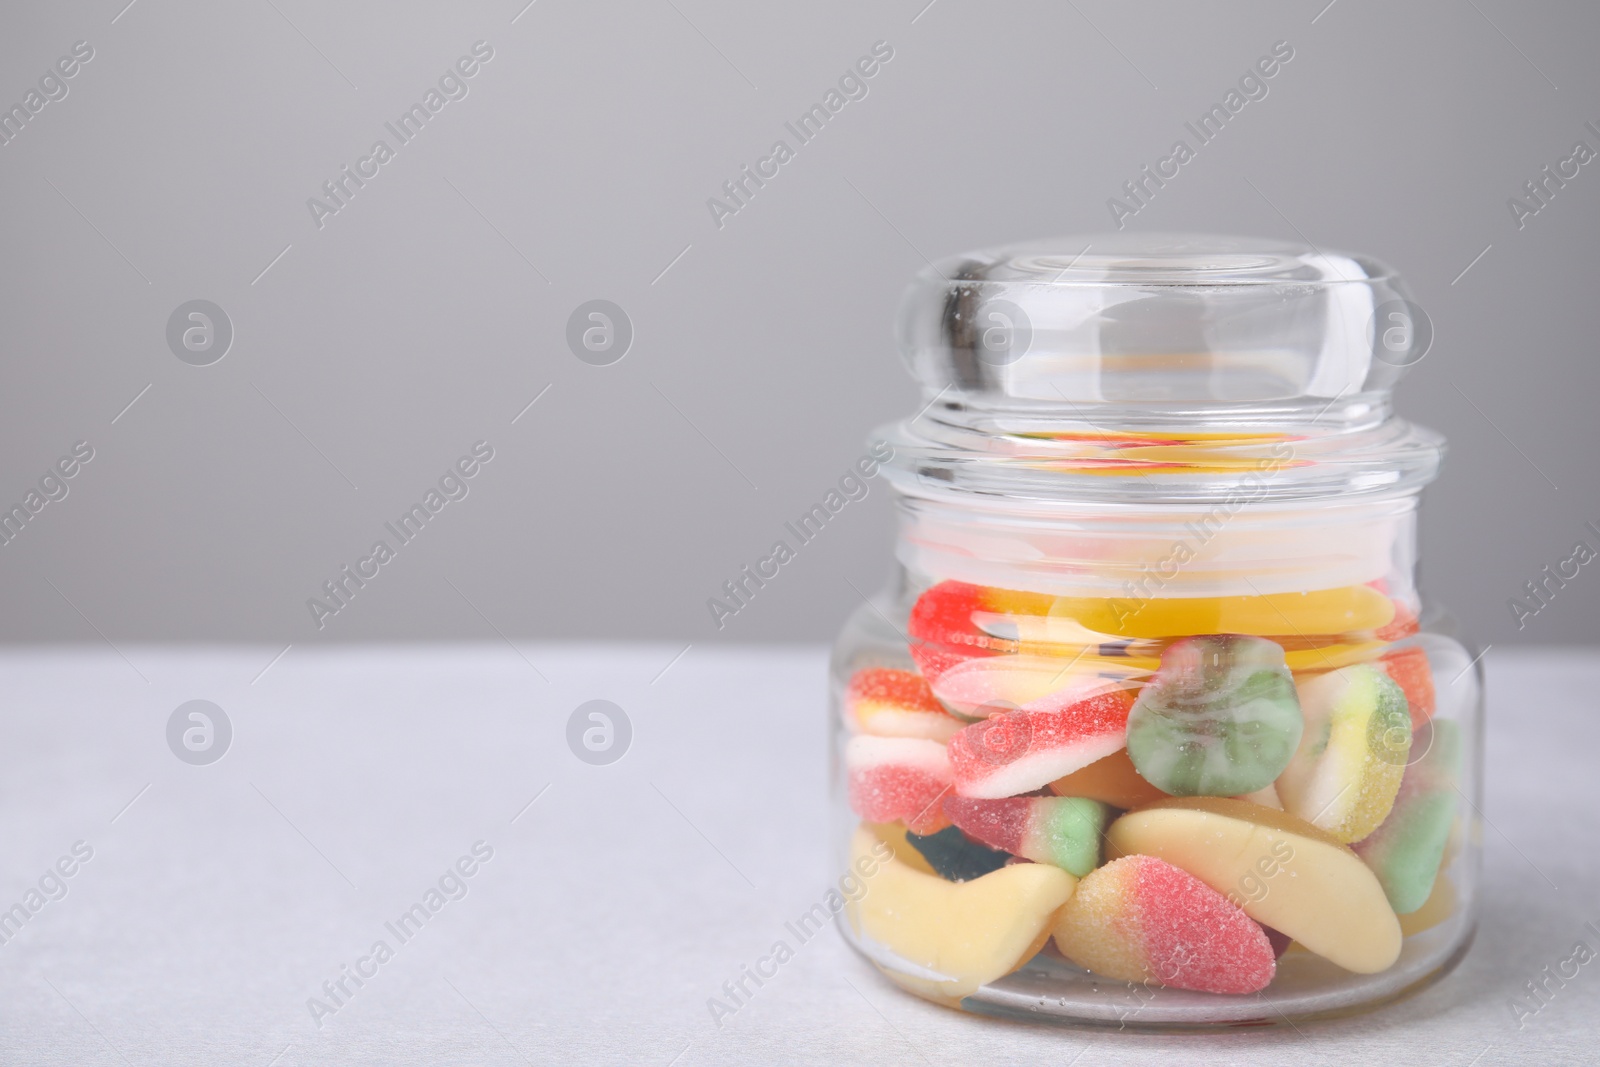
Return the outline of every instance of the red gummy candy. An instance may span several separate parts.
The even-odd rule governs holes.
[[[1419,728],[1432,717],[1436,708],[1436,694],[1432,670],[1424,650],[1418,647],[1410,647],[1389,652],[1380,658],[1379,664],[1404,693],[1408,704],[1413,730]]]
[[[1128,716],[1135,699],[1129,690],[1108,687],[1086,692],[1080,689],[1055,694],[1016,710],[998,714],[964,728],[950,740],[948,752],[958,795],[990,799],[1013,796],[1043,787],[1124,747]]]
[[[930,834],[951,825],[940,804],[950,787],[950,772],[944,745],[928,739],[859,735],[850,739],[845,754],[849,802],[854,812],[872,823],[903,821],[913,833]]]

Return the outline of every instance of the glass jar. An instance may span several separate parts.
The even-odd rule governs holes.
[[[1477,886],[1482,692],[1476,653],[1415,587],[1417,496],[1438,471],[1443,440],[1390,414],[1390,392],[1404,369],[1425,354],[1432,329],[1390,269],[1370,259],[1277,242],[1197,235],[1108,235],[969,254],[931,265],[914,280],[902,308],[898,339],[927,403],[915,416],[881,430],[901,520],[894,571],[886,589],[854,612],[833,650],[831,723],[837,860],[847,868],[844,934],[893,982],[925,998],[978,1013],[1149,1028],[1276,1024],[1364,1009],[1416,990],[1449,971],[1471,942]]]

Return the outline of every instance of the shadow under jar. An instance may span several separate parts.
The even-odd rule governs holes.
[[[1442,459],[1442,439],[1391,415],[1389,393],[1405,368],[1425,355],[1431,329],[1390,269],[1369,259],[1269,241],[1198,235],[1114,235],[968,254],[935,264],[910,286],[898,325],[902,352],[924,390],[925,410],[883,430],[901,523],[889,586],[850,618],[833,651],[831,722],[836,860],[851,872],[841,926],[850,944],[900,987],[969,1012],[1157,1029],[1276,1024],[1368,1008],[1420,988],[1450,970],[1472,940],[1477,884],[1482,700],[1476,653],[1415,587],[1417,502]]]

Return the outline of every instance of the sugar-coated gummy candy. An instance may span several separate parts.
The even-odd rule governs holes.
[[[1371,834],[1354,846],[1356,853],[1374,870],[1395,912],[1403,916],[1422,908],[1432,893],[1457,810],[1457,781],[1461,760],[1461,736],[1456,723],[1440,719],[1425,723],[1414,743],[1427,746],[1426,752],[1405,769],[1399,792],[1387,819]]]
[[[950,826],[930,835],[906,834],[907,843],[921,855],[934,873],[950,881],[964,882],[980,877],[1006,865],[1011,858],[1009,853],[968,838],[957,826]]]
[[[951,786],[952,776],[944,745],[928,739],[856,735],[847,742],[845,756],[849,804],[856,814],[872,822],[903,821],[914,833],[933,833],[948,825],[940,802]]]
[[[864,871],[862,895],[846,902],[846,914],[854,930],[862,937],[934,977],[891,972],[894,981],[925,996],[952,1003],[1027,963],[1049,937],[1051,919],[1072,894],[1078,879],[1053,865],[1016,863],[967,882],[953,882],[918,871],[895,859],[876,860],[875,836],[862,826],[852,840],[852,870]]]
[[[1100,801],[1117,808],[1128,809],[1139,807],[1164,798],[1166,794],[1152,785],[1136,771],[1125,750],[1120,750],[1050,783],[1050,789],[1059,796],[1082,797]]]
[[[1053,598],[1047,595],[982,586],[956,581],[943,581],[923,592],[914,604],[908,619],[908,636],[914,640],[965,651],[969,654],[996,654],[1019,651],[1019,646],[1014,627],[1005,627],[1005,617],[1011,615],[1047,615]]]
[[[865,668],[854,673],[846,687],[844,706],[847,722],[860,732],[874,735],[922,738],[945,742],[961,727],[962,723],[947,713],[919,674],[911,671],[889,668]]]
[[[1064,956],[1088,970],[1119,981],[1156,983],[1175,988],[1222,994],[1250,994],[1269,985],[1276,971],[1274,950],[1263,928],[1202,880],[1161,859],[1145,855],[1131,855],[1112,861],[1083,879],[1056,919],[1053,938]]]
[[[1039,863],[1050,863],[1082,878],[1099,865],[1102,835],[1110,813],[1108,806],[1098,801],[1074,797],[1013,797],[988,800],[949,795],[943,800],[946,815],[960,832],[988,846]]]
[[[1124,747],[1128,713],[1134,700],[1130,691],[1114,686],[1094,684],[1056,694],[1021,709],[1005,712],[967,726],[949,741],[948,752],[957,794],[970,797],[999,798],[1034,791]]]
[[[1425,651],[1419,647],[1413,646],[1389,652],[1380,657],[1378,664],[1400,688],[1405,695],[1414,730],[1433,717],[1436,706],[1436,693],[1432,670]]]
[[[1065,689],[1080,687],[1088,679],[1140,679],[1149,672],[1120,659],[1112,663],[1086,655],[1076,660],[1030,654],[962,657],[930,646],[913,646],[912,652],[936,699],[955,717],[969,722],[988,717],[998,708],[1014,708],[1030,704]]]
[[[1271,784],[1288,764],[1301,739],[1302,717],[1295,686],[1280,645],[1261,637],[1226,634],[1189,637],[1173,643],[1163,654],[1159,671],[1141,690],[1128,718],[1127,743],[1129,757],[1140,774],[1167,794],[1231,796],[1253,792]]]
[[[959,661],[1012,654],[1078,661],[1097,668],[1156,669],[1160,642],[1193,634],[1228,633],[1282,637],[1291,669],[1328,669],[1368,659],[1384,643],[1371,637],[1394,617],[1395,604],[1374,588],[1356,586],[1308,592],[1232,597],[1127,599],[1054,597],[1046,594],[944,581],[925,591],[914,604],[907,623],[912,651],[920,668],[938,693],[937,677]]]
[[[1151,855],[1182,868],[1239,905],[1250,917],[1291,937],[1297,944],[1354,973],[1378,973],[1394,964],[1401,949],[1400,926],[1375,875],[1354,852],[1321,829],[1292,815],[1234,799],[1192,797],[1167,800],[1118,818],[1107,831],[1108,855]]]
[[[1411,745],[1411,717],[1403,691],[1384,671],[1368,663],[1347,667],[1303,680],[1298,686],[1305,726],[1298,749],[1275,784],[1286,811],[1309,821],[1344,843],[1359,841],[1378,827],[1389,813],[1398,792]]]

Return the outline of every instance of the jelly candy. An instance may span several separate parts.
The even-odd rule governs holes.
[[[1049,656],[1027,651],[1015,654],[965,653],[941,645],[913,643],[908,650],[934,695],[953,716],[969,721],[987,716],[983,708],[998,705],[1022,706],[1091,678],[1134,684],[1147,679],[1160,666],[1160,651],[1167,643],[1110,641],[1088,646],[1057,646]],[[1376,641],[1309,641],[1296,637],[1279,637],[1276,642],[1283,648],[1288,669],[1324,671],[1373,659],[1386,646]]]
[[[1244,801],[1280,811],[1284,810],[1274,785],[1270,784],[1260,789],[1247,794],[1237,795],[1233,799]]]
[[[946,815],[960,831],[984,844],[1036,862],[1053,864],[1081,878],[1099,865],[1101,836],[1108,821],[1109,807],[1097,801],[1073,797],[1016,797],[985,800],[949,795],[943,801]]]
[[[960,882],[972,880],[1004,866],[1011,858],[1008,853],[968,839],[957,826],[950,826],[930,835],[907,834],[907,843],[917,851],[935,873],[947,880]]]
[[[1028,707],[1006,712],[967,726],[949,741],[948,752],[957,794],[992,799],[1030,792],[1114,752],[1124,746],[1128,713],[1134,701],[1130,691],[1098,684],[1051,696]]]
[[[1400,688],[1405,695],[1414,729],[1418,728],[1433,715],[1436,707],[1436,694],[1431,666],[1423,648],[1413,646],[1392,651],[1380,657],[1378,664]]]
[[[1350,586],[1302,593],[1274,593],[1262,595],[1214,597],[1161,597],[1145,599],[1058,598],[1049,609],[1050,614],[1071,618],[1092,631],[1128,637],[1181,637],[1189,635],[1222,633],[1267,636],[1286,633],[1331,635],[1379,629],[1391,622],[1395,607],[1387,596],[1366,586]]]
[[[961,722],[948,715],[920,675],[909,671],[886,668],[869,668],[855,672],[846,689],[844,705],[847,720],[862,732],[873,735],[924,738],[944,742],[961,728]]]
[[[866,828],[858,828],[852,843],[852,869],[863,871],[864,893],[846,904],[846,913],[857,934],[915,967],[934,973],[921,978],[897,972],[892,978],[909,989],[952,1003],[1027,963],[1049,937],[1051,919],[1072,894],[1078,879],[1051,865],[1026,863],[1009,865],[968,882],[952,882],[917,871],[893,858],[878,863],[874,855],[875,838]]]
[[[1027,705],[1060,691],[1082,686],[1086,680],[1131,679],[1145,676],[1150,672],[1121,660],[1111,663],[1085,655],[1077,659],[1022,655],[960,657],[920,645],[912,650],[933,694],[953,716],[969,722],[988,717],[996,707],[1013,708]]]
[[[912,644],[924,643],[968,656],[1026,652],[1071,657],[1082,647],[1095,647],[1107,638],[1164,639],[1214,633],[1257,635],[1320,635],[1303,641],[1335,644],[1337,635],[1382,631],[1394,622],[1398,604],[1369,586],[1352,586],[1298,593],[1216,597],[1098,598],[1064,597],[945,580],[925,591],[914,604],[907,623]]]
[[[1238,800],[1194,797],[1170,799],[1121,816],[1107,831],[1108,854],[1155,856],[1183,869],[1234,901],[1252,918],[1287,935],[1304,948],[1351,972],[1367,974],[1385,970],[1397,960],[1401,946],[1400,926],[1375,875],[1355,853],[1322,830],[1294,816]]]
[[[1398,600],[1392,601],[1394,613],[1390,622],[1378,628],[1374,635],[1379,641],[1390,642],[1397,641],[1416,634],[1419,630],[1419,621],[1417,613],[1408,605]]]
[[[1138,774],[1124,750],[1120,750],[1049,784],[1051,790],[1060,796],[1083,797],[1101,801],[1114,807],[1126,809],[1139,807],[1166,797],[1164,793]]]
[[[1007,590],[955,581],[943,581],[923,592],[913,606],[908,619],[908,635],[915,641],[927,642],[972,654],[993,654],[1018,651],[1019,645],[1014,625],[1007,624],[1005,616],[1021,614],[1046,615],[1054,598],[1047,595]]]
[[[1455,912],[1457,904],[1457,895],[1448,875],[1441,874],[1435,881],[1432,891],[1426,902],[1419,909],[1399,917],[1403,936],[1409,937],[1432,928],[1448,920]]]
[[[1386,673],[1369,663],[1347,667],[1305,680],[1298,687],[1306,726],[1294,757],[1275,784],[1286,811],[1309,821],[1344,843],[1359,841],[1375,830],[1388,814],[1398,791],[1411,745],[1411,721],[1404,693]]]
[[[1127,744],[1129,757],[1140,774],[1167,794],[1229,796],[1250,793],[1271,784],[1289,763],[1301,739],[1302,717],[1294,683],[1280,646],[1261,637],[1217,635],[1186,638],[1171,645],[1163,655],[1160,670],[1142,689],[1128,719]]]
[[[1430,743],[1426,753],[1406,768],[1393,808],[1381,826],[1353,847],[1357,854],[1374,870],[1395,912],[1403,916],[1422,908],[1432,892],[1456,813],[1456,778],[1459,771],[1461,747],[1459,731],[1454,721],[1435,720],[1425,724],[1414,743]]]
[[[1068,959],[1097,974],[1127,982],[1152,982],[1175,988],[1227,994],[1251,994],[1268,986],[1276,971],[1274,948],[1263,928],[1206,883],[1164,860],[1145,855],[1133,855],[1112,861],[1083,879],[1057,918],[1054,928],[1055,944]]]
[[[949,825],[940,803],[952,780],[945,746],[931,740],[914,738],[888,738],[857,734],[847,742],[845,757],[850,807],[862,818],[874,822],[903,821],[912,832],[931,834]]]

